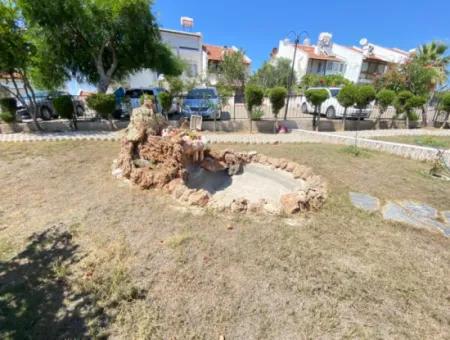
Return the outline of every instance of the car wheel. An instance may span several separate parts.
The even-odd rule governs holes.
[[[85,112],[84,108],[80,105],[79,104],[76,108],[76,114],[78,117],[82,117],[83,116]]]
[[[308,110],[307,104],[305,103],[303,103],[301,107],[302,114],[303,113],[309,113]]]
[[[334,119],[336,116],[336,112],[334,107],[332,106],[331,106],[327,108],[326,113],[326,117],[330,119]]]
[[[44,120],[48,120],[47,121],[52,119],[52,114],[51,110],[47,107],[42,107],[40,111],[41,118]]]

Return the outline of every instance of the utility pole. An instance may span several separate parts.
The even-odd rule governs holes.
[[[308,37],[309,37],[308,33],[305,31],[303,31],[298,34],[296,32],[292,31],[288,34],[290,35],[294,35],[295,37],[294,52],[291,69],[290,75],[289,75],[287,87],[288,91],[288,95],[286,101],[284,117],[284,121],[285,119],[286,121],[288,112],[290,99],[291,95],[292,84],[294,76],[295,63],[299,42],[300,44],[301,35],[304,34]]]

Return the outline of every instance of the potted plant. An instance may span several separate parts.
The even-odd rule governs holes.
[[[114,127],[112,120],[112,115],[116,107],[115,96],[110,94],[96,93],[98,94],[93,94],[88,97],[86,101],[89,108],[97,112],[100,117],[108,120],[112,130]]]

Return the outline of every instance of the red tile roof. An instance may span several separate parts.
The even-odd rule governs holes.
[[[324,60],[337,61],[344,61],[334,56],[332,56],[317,54],[315,51],[315,47],[313,46],[302,45],[298,45],[298,48],[307,54],[310,59]]]
[[[225,53],[231,53],[235,51],[231,48],[227,48],[222,46],[208,45],[203,45],[203,48],[205,52],[206,52],[208,56],[208,60],[216,61],[218,62],[223,61],[223,57]],[[243,61],[246,65],[250,63],[248,61],[244,59]]]

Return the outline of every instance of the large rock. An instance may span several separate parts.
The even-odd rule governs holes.
[[[203,190],[198,190],[192,193],[191,193],[188,199],[188,203],[191,205],[194,205],[203,207],[207,205],[210,199],[210,195],[207,191]]]
[[[282,211],[287,214],[294,214],[299,212],[300,210],[300,205],[299,198],[297,194],[298,193],[289,193],[282,196],[281,197],[280,202],[282,207]]]

